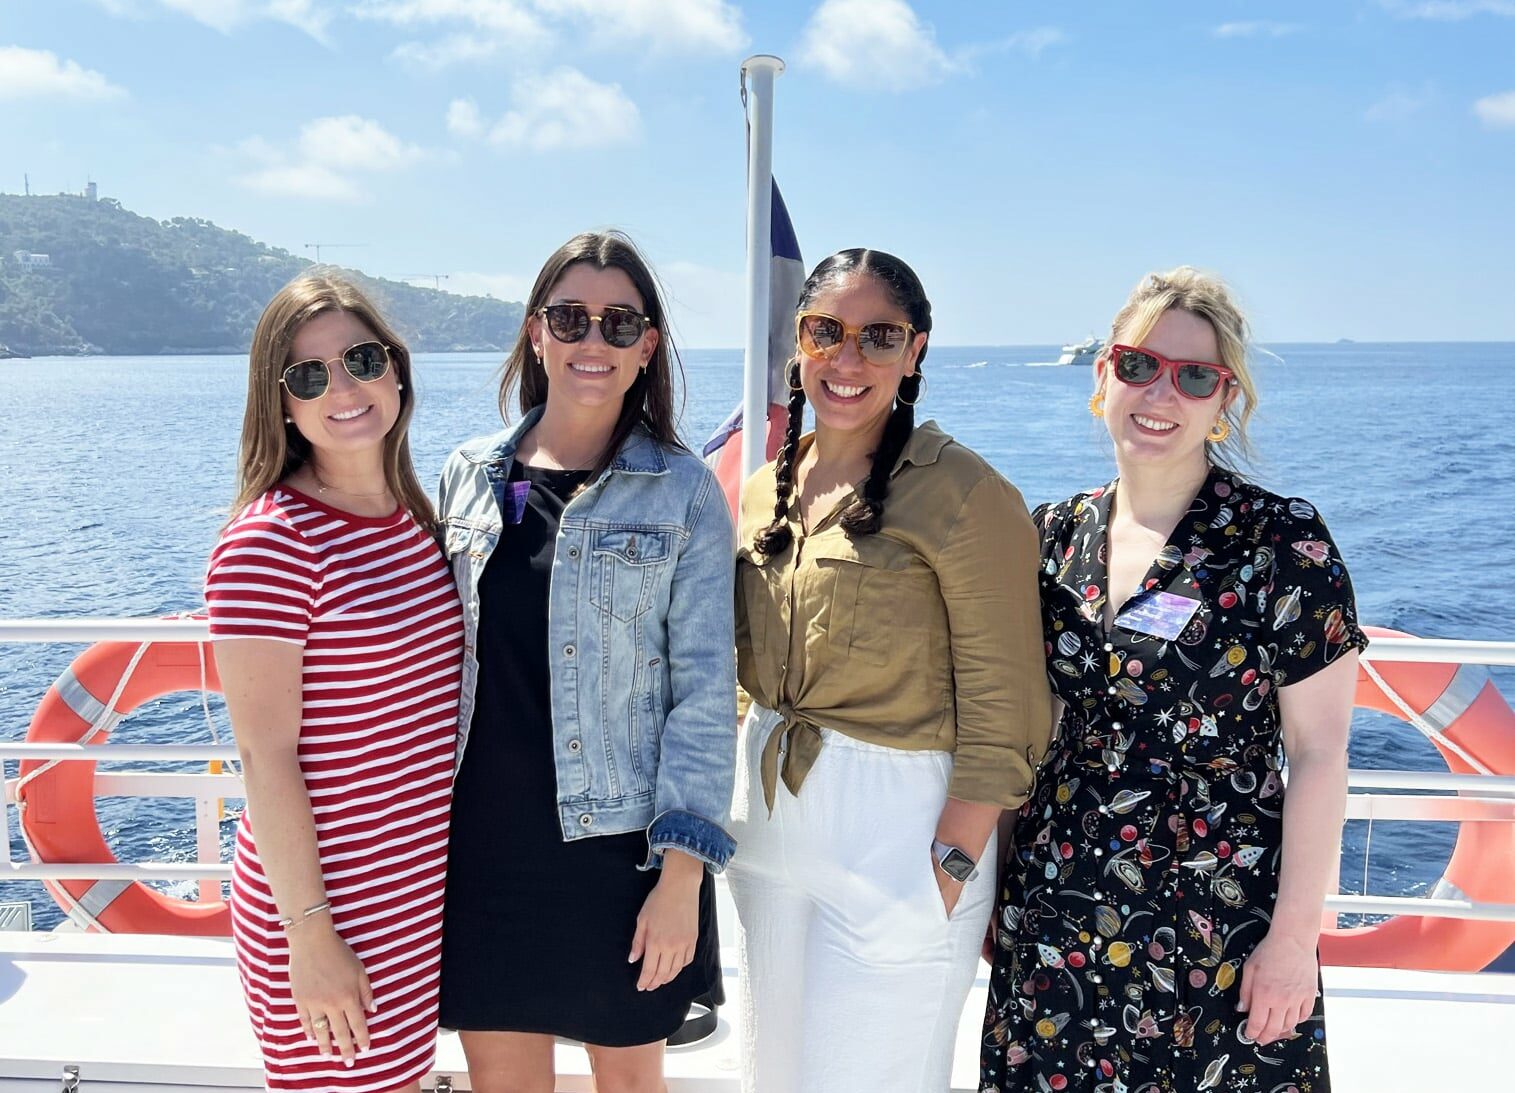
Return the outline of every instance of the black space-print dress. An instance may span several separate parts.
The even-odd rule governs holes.
[[[1103,627],[1107,530],[1115,484],[1036,510],[1042,541],[1041,593],[1050,679],[1066,710],[1033,797],[1021,810],[1000,919],[982,1051],[982,1091],[1327,1093],[1329,1082],[1322,1004],[1293,1038],[1261,1047],[1242,1037],[1246,1017],[1236,1011],[1242,964],[1267,932],[1277,894],[1282,834],[1281,730],[1277,692],[1365,646],[1346,569],[1324,525],[1308,501],[1280,498],[1215,468],[1108,634]]]

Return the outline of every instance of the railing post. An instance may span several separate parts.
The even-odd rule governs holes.
[[[0,867],[8,867],[12,862],[10,841],[11,837],[10,826],[10,799],[12,791],[11,783],[4,779],[4,763],[0,760]]]
[[[202,864],[214,864],[220,861],[219,828],[220,799],[211,799],[198,794],[194,799],[196,824],[197,860]],[[199,902],[219,902],[222,897],[222,885],[218,879],[206,878],[198,881]]]

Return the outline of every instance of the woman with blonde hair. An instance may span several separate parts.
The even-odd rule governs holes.
[[[1226,468],[1258,400],[1247,360],[1247,325],[1226,287],[1211,276],[1184,267],[1144,278],[1116,317],[1094,370],[1093,414],[1103,419],[1114,445],[1117,480],[1035,512],[1041,535],[1041,608],[1060,734],[1019,821],[1002,899],[982,1054],[982,1090],[1220,1090],[1247,1093],[1330,1088],[1316,946],[1324,897],[1332,884],[1345,801],[1346,749],[1358,653],[1365,645],[1345,564],[1312,503],[1268,492]],[[1292,771],[1286,797],[1280,773],[1285,755]]]
[[[461,607],[435,536],[435,518],[411,466],[406,430],[414,407],[410,355],[400,339],[356,286],[334,277],[307,274],[279,290],[253,333],[235,512],[211,555],[205,587],[216,659],[242,763],[247,803],[236,833],[231,900],[237,966],[271,1090],[417,1091],[434,1054],[448,817],[463,639]]]

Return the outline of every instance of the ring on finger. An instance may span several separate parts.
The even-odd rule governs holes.
[[[329,1018],[322,1016],[315,1019],[311,1022],[312,1028],[318,1031],[323,1031],[329,1027],[330,1023]]]

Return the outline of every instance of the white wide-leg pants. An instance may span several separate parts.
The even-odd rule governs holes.
[[[973,980],[994,897],[996,849],[992,838],[981,859],[988,866],[968,883],[949,920],[936,883],[930,848],[947,792],[953,757],[941,751],[908,751],[869,744],[823,728],[824,747],[796,797],[780,781],[771,817],[763,800],[759,760],[766,737],[780,721],[777,714],[754,705],[742,729],[731,827],[739,846],[726,873],[741,925],[744,1093],[942,1093],[949,1088],[956,1029]]]

